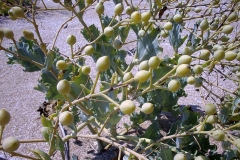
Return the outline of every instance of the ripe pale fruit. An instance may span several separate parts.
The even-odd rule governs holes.
[[[148,64],[151,69],[155,69],[159,66],[161,62],[159,58],[156,56],[151,57],[148,61]]]
[[[76,37],[73,35],[69,35],[67,38],[67,43],[70,45],[74,45],[76,42]]]
[[[60,112],[59,121],[62,125],[67,126],[71,125],[74,121],[74,117],[72,113],[73,112],[65,111],[61,113]]]
[[[237,53],[233,51],[228,51],[225,53],[225,57],[224,57],[227,61],[231,61],[235,59],[237,57]]]
[[[203,31],[207,30],[209,28],[209,24],[207,19],[204,18],[202,22],[200,24],[200,29]]]
[[[195,157],[194,160],[209,160],[209,158],[205,156],[200,155],[200,156]]]
[[[3,30],[5,38],[13,40],[14,38],[14,33],[12,32],[13,31],[7,28],[3,28],[2,30]]]
[[[187,83],[192,85],[195,84],[195,77],[191,76],[187,78]]]
[[[82,69],[82,73],[87,75],[91,72],[91,68],[88,66],[84,66],[80,69]]]
[[[166,22],[163,27],[165,30],[171,30],[173,26],[171,22]]]
[[[172,160],[187,160],[186,155],[182,153],[177,153],[174,157],[174,159]]]
[[[113,27],[106,27],[104,30],[104,34],[109,37],[110,37],[114,34],[114,30]]]
[[[125,12],[127,15],[131,15],[133,12],[133,8],[131,6],[127,6],[125,10]]]
[[[214,60],[217,61],[222,61],[220,60],[224,59],[225,55],[225,52],[222,50],[217,50],[216,52],[215,50],[213,57],[214,55]]]
[[[134,11],[131,15],[131,20],[135,23],[139,23],[141,20],[141,15],[138,11]]]
[[[146,30],[139,30],[138,35],[140,38],[144,36],[146,32],[144,31]]]
[[[233,27],[230,25],[225,25],[224,27],[223,25],[222,32],[226,34],[230,34],[233,30]]]
[[[95,6],[95,10],[98,15],[100,15],[104,13],[104,8],[105,10],[103,3],[104,2],[100,2]]]
[[[57,69],[60,70],[66,70],[67,69],[67,65],[65,61],[63,60],[58,60],[56,64]]]
[[[212,50],[214,51],[221,50],[225,50],[225,48],[221,45],[217,44],[213,46]]]
[[[204,109],[207,115],[212,115],[216,113],[216,106],[213,104],[206,104],[206,107],[205,105]]]
[[[149,21],[149,20],[151,17],[151,12],[145,12],[141,14],[141,20],[145,22]]]
[[[181,85],[179,81],[177,80],[173,80],[175,79],[171,80],[168,84],[168,90],[172,92],[176,92],[178,89],[179,91],[179,89]]]
[[[210,51],[205,49],[204,49],[202,50],[201,51],[199,57],[200,59],[204,60],[208,60],[210,55]]]
[[[136,107],[133,101],[129,100],[126,100],[122,102],[119,108],[120,108],[121,112],[124,114],[128,114],[128,115],[133,113],[134,112]]]
[[[196,74],[201,74],[203,71],[203,67],[200,65],[195,65],[193,68],[193,72]]]
[[[121,40],[116,38],[113,43],[113,47],[116,49],[120,49],[122,47],[123,43]]]
[[[142,105],[141,112],[142,112],[146,114],[151,114],[152,113],[154,109],[154,105],[151,103],[145,103]]]
[[[198,13],[202,11],[203,10],[199,7],[196,7],[194,10],[195,13]]]
[[[94,49],[92,45],[87,45],[84,49],[84,51],[83,52],[87,55],[92,55],[94,53]]]
[[[11,152],[10,153],[15,151],[19,148],[20,144],[19,140],[15,137],[8,137],[4,139],[2,143],[3,150],[7,152]]]
[[[236,139],[235,141],[235,145],[240,151],[240,139]]]
[[[128,73],[124,74],[123,79],[124,83],[125,82],[133,78],[133,74],[130,72],[126,72]]]
[[[191,70],[190,65],[186,64],[181,64],[177,67],[176,72],[177,76],[182,77],[188,76],[190,74]]]
[[[188,55],[182,55],[178,60],[178,64],[190,64],[192,60],[192,57]]]
[[[140,71],[141,70],[145,70],[148,71],[149,69],[148,60],[145,60],[141,62],[138,67]]]
[[[59,93],[63,95],[68,95],[66,94],[70,93],[71,89],[71,87],[70,83],[66,80],[65,79],[60,81],[59,81],[57,85],[57,89]]]
[[[29,40],[33,40],[34,38],[34,34],[31,32],[27,30],[23,30],[23,35],[25,39]]]
[[[213,133],[212,137],[213,135],[213,137],[216,141],[220,141],[224,140],[225,134],[222,130],[215,130]]]
[[[237,55],[236,60],[240,61],[240,52],[238,52]]]
[[[96,67],[99,72],[103,72],[107,70],[108,70],[108,69],[110,66],[110,60],[108,56],[102,56],[104,57],[100,57],[97,61],[96,63]]]
[[[141,71],[138,71],[134,77],[134,79],[138,81],[140,83],[144,83],[145,82],[150,78],[151,74],[149,71],[143,70],[139,70]]]
[[[189,47],[186,46],[183,50],[182,53],[185,55],[192,55],[193,54],[193,50]]]
[[[0,126],[4,126],[8,124],[11,118],[11,117],[10,113],[6,110],[5,109],[1,109],[0,112]]]
[[[124,8],[123,4],[122,3],[118,3],[114,8],[114,11],[115,15],[119,15],[118,16],[123,12]]]
[[[200,78],[195,78],[195,82],[194,85],[197,89],[198,88],[202,86],[202,79]]]
[[[164,38],[168,37],[169,33],[167,30],[161,30],[160,35]]]
[[[206,123],[213,124],[217,123],[218,119],[217,116],[213,115],[211,115],[207,118]]]
[[[173,20],[178,23],[182,22],[183,18],[182,15],[178,14],[176,14],[175,16],[174,14]]]
[[[42,135],[44,138],[44,139],[48,141],[49,140],[49,136],[51,129],[48,127],[42,127],[40,130]]]
[[[22,9],[23,8],[17,7],[12,7],[11,10],[15,17],[20,18],[21,18],[25,17],[24,12]]]
[[[237,19],[238,17],[237,12],[235,11],[231,13],[227,19],[230,23],[231,22]]]

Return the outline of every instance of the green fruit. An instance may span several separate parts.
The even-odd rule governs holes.
[[[193,68],[193,72],[196,74],[201,74],[203,71],[203,67],[200,65],[195,65]]]
[[[57,89],[59,93],[63,95],[68,95],[66,94],[70,93],[71,89],[71,87],[70,83],[66,80],[65,79],[60,81],[59,81],[57,85]]]
[[[168,84],[168,90],[172,92],[176,92],[178,89],[179,91],[179,89],[181,85],[179,81],[177,80],[173,80],[175,79],[171,80]]]
[[[60,70],[66,70],[67,69],[67,65],[65,61],[63,60],[58,60],[56,64],[57,69]]]
[[[99,72],[102,72],[108,70],[110,66],[110,60],[108,56],[104,56],[102,57],[101,57],[97,60],[96,65],[96,67]]]
[[[200,78],[195,78],[195,82],[194,85],[197,89],[198,88],[202,86],[202,79]]]
[[[109,37],[110,37],[114,34],[114,30],[113,27],[106,27],[104,30],[104,34]]]
[[[240,139],[236,139],[235,141],[235,145],[240,151]]]
[[[229,39],[230,38],[224,35],[218,40],[221,40],[223,42],[227,42]]]
[[[133,78],[133,74],[130,72],[128,72],[124,74],[123,78],[123,82],[125,82]]]
[[[89,5],[93,3],[93,0],[86,0],[87,5]]]
[[[113,43],[113,47],[116,49],[120,49],[122,47],[123,43],[120,39],[115,39]]]
[[[49,137],[51,129],[48,127],[43,127],[40,129],[42,136],[43,136],[45,140],[49,141],[49,139],[50,135]]]
[[[216,106],[212,104],[206,104],[204,108],[205,111],[207,115],[212,115],[216,113]]]
[[[213,138],[217,141],[221,141],[224,140],[225,136],[225,133],[223,131],[219,130],[215,130],[214,132],[213,130],[213,136],[212,134]]]
[[[134,11],[131,15],[131,19],[133,21],[131,22],[138,23],[141,21],[141,15],[138,11]]]
[[[222,32],[226,34],[230,34],[233,30],[233,27],[230,25],[225,25],[224,27],[223,25]]]
[[[140,71],[141,70],[144,70],[148,71],[149,69],[149,67],[148,60],[145,60],[141,62],[138,67]]]
[[[5,38],[13,40],[14,38],[14,33],[12,32],[13,31],[7,28],[3,28],[2,30],[3,30]]]
[[[195,77],[191,76],[187,78],[187,83],[192,85],[195,84]]]
[[[124,8],[123,4],[122,3],[118,3],[114,8],[114,11],[115,15],[119,15],[118,16],[123,12]]]
[[[133,8],[131,6],[127,6],[125,12],[127,15],[131,15],[133,12]]]
[[[69,35],[67,38],[67,43],[70,45],[74,45],[76,42],[76,37],[73,35]]]
[[[34,38],[34,34],[31,32],[27,30],[23,30],[23,35],[25,39],[29,40],[33,40]]]
[[[227,19],[229,22],[236,21],[234,20],[238,19],[238,16],[236,11],[235,11],[231,13]]]
[[[224,57],[227,61],[231,61],[235,59],[237,57],[237,53],[233,51],[228,51],[225,53],[225,57]]]
[[[92,55],[94,53],[94,49],[92,45],[87,45],[84,49],[84,51],[83,52],[87,55]]]
[[[205,156],[200,155],[200,156],[195,157],[194,160],[209,160],[209,158]]]
[[[4,37],[4,31],[0,29],[0,39],[1,41]]]
[[[196,7],[194,10],[195,13],[198,13],[202,11],[203,10],[199,7]]]
[[[218,23],[214,23],[216,22],[212,23],[210,26],[210,29],[214,31],[218,28]]]
[[[181,64],[177,67],[176,72],[177,76],[182,77],[188,76],[190,74],[191,70],[190,66],[187,64]]]
[[[172,160],[187,160],[186,155],[182,153],[177,153],[174,157],[174,159]]]
[[[104,7],[103,2],[99,2],[95,7],[95,10],[98,15],[100,15],[104,13]]]
[[[218,50],[214,52],[214,60],[217,61],[222,61],[220,60],[224,59],[225,55],[225,52],[222,50]]]
[[[65,126],[69,126],[69,125],[73,124],[74,120],[74,117],[72,113],[73,112],[65,111],[61,113],[60,112],[59,121],[60,123]]]
[[[8,137],[4,139],[2,143],[3,150],[10,153],[15,151],[19,148],[20,144],[19,140],[15,137]]]
[[[238,52],[237,55],[236,60],[240,61],[240,52]]]
[[[151,17],[151,12],[145,12],[141,14],[141,20],[145,22],[149,21],[149,20]]]
[[[176,14],[175,16],[174,14],[173,20],[178,23],[182,22],[183,18],[182,15],[178,14]]]
[[[208,19],[204,19],[200,24],[200,29],[203,31],[207,30],[209,28],[209,24],[207,20]]]
[[[169,33],[167,30],[161,30],[160,35],[164,38],[168,37]]]
[[[10,122],[11,117],[10,113],[6,110],[4,109],[0,109],[0,126],[4,127],[6,125]]]
[[[165,30],[171,30],[173,26],[171,22],[166,22],[163,27]]]
[[[210,55],[210,51],[205,49],[204,49],[202,50],[201,51],[199,57],[200,59],[204,60],[208,60]]]
[[[144,31],[146,30],[139,30],[138,35],[140,38],[144,36],[146,32]]]
[[[192,60],[192,57],[188,55],[182,55],[178,60],[178,64],[190,64]]]
[[[151,74],[149,71],[141,70],[139,71],[138,71],[134,77],[134,79],[138,81],[140,83],[144,83],[145,82],[150,78]]]
[[[151,69],[155,69],[159,66],[161,62],[159,58],[156,56],[151,57],[148,61],[148,64]]]
[[[187,47],[187,46],[183,49],[182,54],[187,55],[192,55],[193,54],[193,50],[189,47]]]
[[[11,9],[13,14],[14,14],[15,17],[20,18],[24,18],[25,17],[24,12],[22,9],[23,8],[17,7],[12,7]]]
[[[81,70],[82,70],[82,73],[87,75],[91,72],[91,68],[88,66],[83,66]]]
[[[60,0],[51,0],[55,3],[60,3]]]
[[[217,116],[213,115],[211,115],[207,118],[206,123],[213,124],[217,123],[218,119]]]
[[[124,114],[128,114],[128,115],[133,113],[134,112],[136,107],[133,101],[129,100],[124,100],[126,101],[123,101],[119,107],[122,113]]]
[[[151,103],[145,103],[142,105],[141,112],[142,112],[146,114],[151,114],[152,113],[154,109],[154,105]]]
[[[224,50],[226,49],[222,46],[217,44],[213,46],[212,50],[215,51],[220,50]]]

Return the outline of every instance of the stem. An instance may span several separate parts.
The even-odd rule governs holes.
[[[40,159],[29,156],[21,154],[16,152],[11,152],[13,153],[9,153],[13,156],[16,156],[28,159],[33,160],[38,160]]]
[[[178,66],[175,67],[164,76],[159,80],[155,83],[154,84],[154,85],[161,84],[165,81],[164,80],[176,70]]]
[[[71,53],[71,58],[72,60],[74,56],[73,51],[73,45],[70,45]]]
[[[0,143],[1,143],[3,132],[3,131],[5,127],[6,126],[1,126],[0,124]]]
[[[90,94],[94,94],[95,89],[100,75],[100,72],[98,71],[95,79],[93,87]]]
[[[18,142],[23,143],[36,143],[41,142],[39,143],[43,142],[46,142],[46,140],[42,139],[29,139],[27,140],[21,140]]]

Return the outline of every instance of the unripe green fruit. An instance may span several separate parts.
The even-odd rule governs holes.
[[[240,52],[238,52],[237,55],[236,60],[240,61]]]
[[[164,38],[168,37],[169,33],[167,30],[161,30],[160,35]]]
[[[216,45],[213,46],[212,50],[214,51],[221,50],[225,50],[225,48],[221,45],[216,44]]]
[[[203,10],[199,7],[196,7],[194,10],[195,13],[198,13],[202,11]]]
[[[216,113],[216,106],[212,104],[206,104],[206,107],[205,105],[204,109],[207,115],[212,115]]]
[[[229,39],[230,38],[224,35],[218,40],[221,40],[223,42],[227,42]]]
[[[200,155],[200,156],[195,157],[194,160],[209,160],[209,158],[205,156]]]
[[[156,56],[154,56],[150,58],[148,62],[148,64],[151,69],[155,69],[159,66],[161,62],[159,58]]]
[[[17,7],[12,7],[11,9],[13,14],[14,14],[15,17],[20,18],[24,18],[25,17],[24,12],[22,9],[23,8]]]
[[[192,60],[192,57],[188,55],[182,55],[178,60],[178,64],[190,64]]]
[[[59,93],[63,95],[68,95],[66,94],[70,93],[71,89],[71,87],[70,83],[66,80],[65,79],[60,81],[59,81],[57,85],[57,89]]]
[[[6,110],[5,109],[1,109],[0,112],[0,126],[4,127],[4,126],[8,124],[11,118],[11,117],[10,113]]]
[[[168,84],[168,90],[172,92],[176,92],[178,89],[179,91],[179,89],[181,85],[179,81],[177,80],[173,80],[175,79],[171,80]]]
[[[141,62],[138,67],[140,71],[141,70],[145,70],[148,71],[149,69],[148,60],[145,60]]]
[[[118,16],[123,12],[124,8],[124,7],[122,3],[117,4],[114,8],[114,11],[115,15],[119,15]]]
[[[200,59],[204,60],[208,60],[210,55],[210,51],[205,49],[204,49],[202,50],[201,51],[199,57]]]
[[[193,72],[196,74],[201,74],[203,71],[203,67],[200,65],[195,65],[193,68]]]
[[[67,38],[67,43],[70,45],[74,45],[76,42],[76,37],[73,35],[69,35]]]
[[[149,71],[141,70],[139,71],[138,71],[134,77],[134,79],[138,81],[140,83],[144,83],[145,82],[150,78],[151,74]]]
[[[166,22],[163,27],[165,30],[171,30],[173,26],[171,22]]]
[[[48,127],[42,127],[40,130],[42,135],[44,138],[44,139],[48,141],[49,140],[50,128]]]
[[[238,17],[238,16],[236,11],[235,11],[231,13],[227,19],[230,23],[231,22],[239,18]]]
[[[51,0],[55,3],[60,3],[60,0]]]
[[[124,74],[123,78],[123,82],[125,82],[133,78],[133,74],[130,72],[126,72],[128,73]]]
[[[73,124],[74,120],[74,117],[72,113],[73,112],[65,111],[61,113],[60,112],[59,121],[60,123],[65,126],[69,126],[69,125]]]
[[[123,101],[119,107],[122,113],[124,114],[128,114],[128,115],[133,113],[134,112],[136,107],[133,101],[129,100],[124,100],[126,101]]]
[[[92,55],[94,53],[94,49],[92,45],[87,45],[84,49],[84,51],[83,52],[87,55]]]
[[[109,37],[110,37],[114,34],[114,30],[113,27],[106,27],[104,30],[104,34]]]
[[[87,5],[89,5],[93,3],[93,0],[86,0]]]
[[[145,34],[145,30],[139,30],[138,35],[140,38],[144,36]]]
[[[177,67],[176,72],[177,76],[182,77],[188,76],[190,73],[191,69],[189,65],[187,64],[181,64]]]
[[[145,12],[141,14],[141,20],[145,22],[149,21],[149,20],[151,17],[151,13],[149,12]]]
[[[33,40],[34,38],[34,34],[31,32],[27,30],[23,30],[23,34],[25,39],[29,40]]]
[[[226,34],[230,34],[233,30],[233,27],[230,25],[225,25],[224,27],[223,25],[222,32]]]
[[[222,50],[218,50],[214,52],[214,60],[217,61],[221,61],[225,56],[225,52]]]
[[[194,85],[197,89],[198,88],[202,86],[202,79],[200,78],[195,78],[195,82]]]
[[[240,139],[236,139],[235,141],[235,145],[240,151]]]
[[[200,24],[200,29],[203,31],[207,30],[209,28],[209,24],[207,20],[208,19],[204,19]]]
[[[187,78],[187,83],[192,85],[195,84],[195,77],[191,76]]]
[[[104,8],[105,10],[103,3],[104,2],[100,2],[95,6],[95,10],[98,15],[100,15],[104,13]]]
[[[3,28],[3,30],[5,38],[13,40],[14,38],[14,33],[12,32],[13,31],[7,28]]]
[[[125,12],[127,15],[131,15],[133,12],[133,8],[131,6],[127,6]]]
[[[193,54],[193,50],[189,47],[186,46],[183,50],[182,53],[185,55],[192,55]]]
[[[237,57],[237,53],[233,51],[228,51],[225,53],[225,57],[224,57],[227,61],[231,61],[235,59]]]
[[[87,75],[91,72],[91,68],[88,66],[83,66],[82,69],[82,73]]]
[[[218,23],[215,23],[215,22],[211,24],[210,29],[214,31],[218,28]]]
[[[183,19],[182,16],[183,15],[177,14],[175,16],[174,14],[173,20],[178,23],[182,22]]]
[[[66,70],[67,69],[67,65],[65,61],[63,60],[58,60],[56,64],[57,69],[60,70]]]
[[[218,119],[217,116],[213,115],[211,115],[207,118],[206,123],[213,124],[217,123]]]
[[[134,11],[131,15],[131,20],[135,23],[139,23],[141,20],[141,15],[138,11]]]
[[[224,140],[225,136],[225,133],[223,131],[219,130],[215,130],[213,133],[212,137],[213,135],[213,137],[216,141],[220,141]]]
[[[174,159],[172,160],[187,160],[186,155],[182,153],[177,153],[174,157]]]
[[[110,66],[110,60],[108,56],[104,56],[102,57],[101,57],[97,60],[96,65],[96,67],[99,72],[102,72],[108,70]]]
[[[113,43],[113,47],[116,49],[120,49],[122,47],[123,43],[120,39],[115,39]]]
[[[3,150],[9,153],[13,152],[17,150],[19,148],[20,144],[19,140],[15,137],[8,137],[4,139],[2,143]]]
[[[151,103],[145,103],[142,105],[141,112],[142,112],[146,114],[151,114],[152,113],[154,109],[154,105]]]

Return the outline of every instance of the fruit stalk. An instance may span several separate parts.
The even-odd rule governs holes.
[[[94,94],[95,89],[100,75],[100,72],[98,71],[96,76],[92,90],[91,90],[90,94]]]

